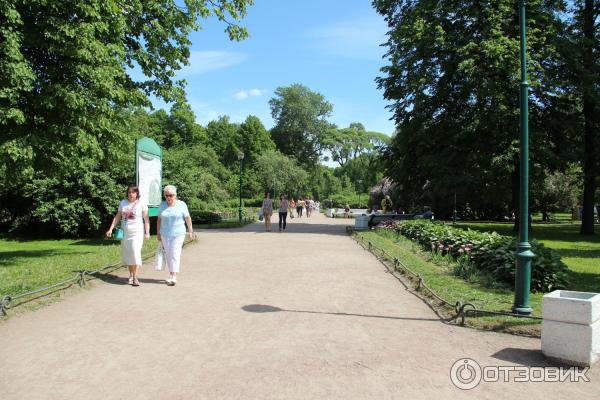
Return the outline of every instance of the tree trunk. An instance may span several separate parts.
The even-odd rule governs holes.
[[[584,43],[583,65],[584,69],[583,76],[580,82],[583,96],[584,138],[584,150],[583,171],[584,179],[583,208],[581,228],[581,234],[594,234],[594,197],[596,189],[596,164],[595,135],[594,124],[596,103],[595,105],[593,69],[594,71],[594,56],[593,52],[594,44],[594,0],[585,0],[585,4],[583,12],[583,27]]]

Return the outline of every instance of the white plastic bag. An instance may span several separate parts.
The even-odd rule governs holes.
[[[164,249],[162,243],[163,242],[159,242],[157,249],[156,255],[156,259],[155,270],[160,271],[162,271],[164,267],[165,258]]]

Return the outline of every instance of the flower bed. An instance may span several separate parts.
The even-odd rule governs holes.
[[[489,285],[499,285],[510,287],[514,286],[516,262],[514,252],[518,243],[515,238],[500,235],[495,232],[490,233],[459,229],[445,224],[426,221],[403,221],[395,224],[393,229],[398,233],[416,242],[424,249],[438,256],[443,255],[456,262],[454,273],[466,279],[476,278],[483,283]],[[531,290],[536,291],[546,292],[561,288],[565,288],[568,283],[567,277],[569,270],[555,251],[532,239],[531,244],[535,257],[532,261]],[[388,225],[385,229],[392,229]]]

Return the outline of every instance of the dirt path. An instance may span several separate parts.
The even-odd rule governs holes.
[[[452,363],[467,356],[483,365],[520,366],[547,366],[539,351],[540,340],[444,325],[432,311],[385,271],[382,265],[344,233],[344,220],[316,216],[291,220],[285,233],[264,232],[264,225],[257,223],[240,230],[199,232],[200,242],[185,248],[178,286],[168,288],[164,283],[165,274],[154,272],[151,265],[144,266],[142,286],[136,288],[125,285],[125,279],[110,280],[89,291],[80,292],[46,308],[10,319],[0,326],[0,399],[314,399],[519,398],[526,394],[529,399],[596,397],[600,391],[600,365],[588,373],[591,383],[546,383],[484,382],[468,392],[456,388],[449,379]]]

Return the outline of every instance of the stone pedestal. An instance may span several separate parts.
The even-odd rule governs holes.
[[[590,366],[600,359],[600,294],[594,293],[557,290],[544,296],[542,302],[542,352],[547,357],[570,365],[583,366]]]
[[[367,215],[357,215],[355,219],[355,229],[357,230],[361,230],[368,229],[369,216]]]

